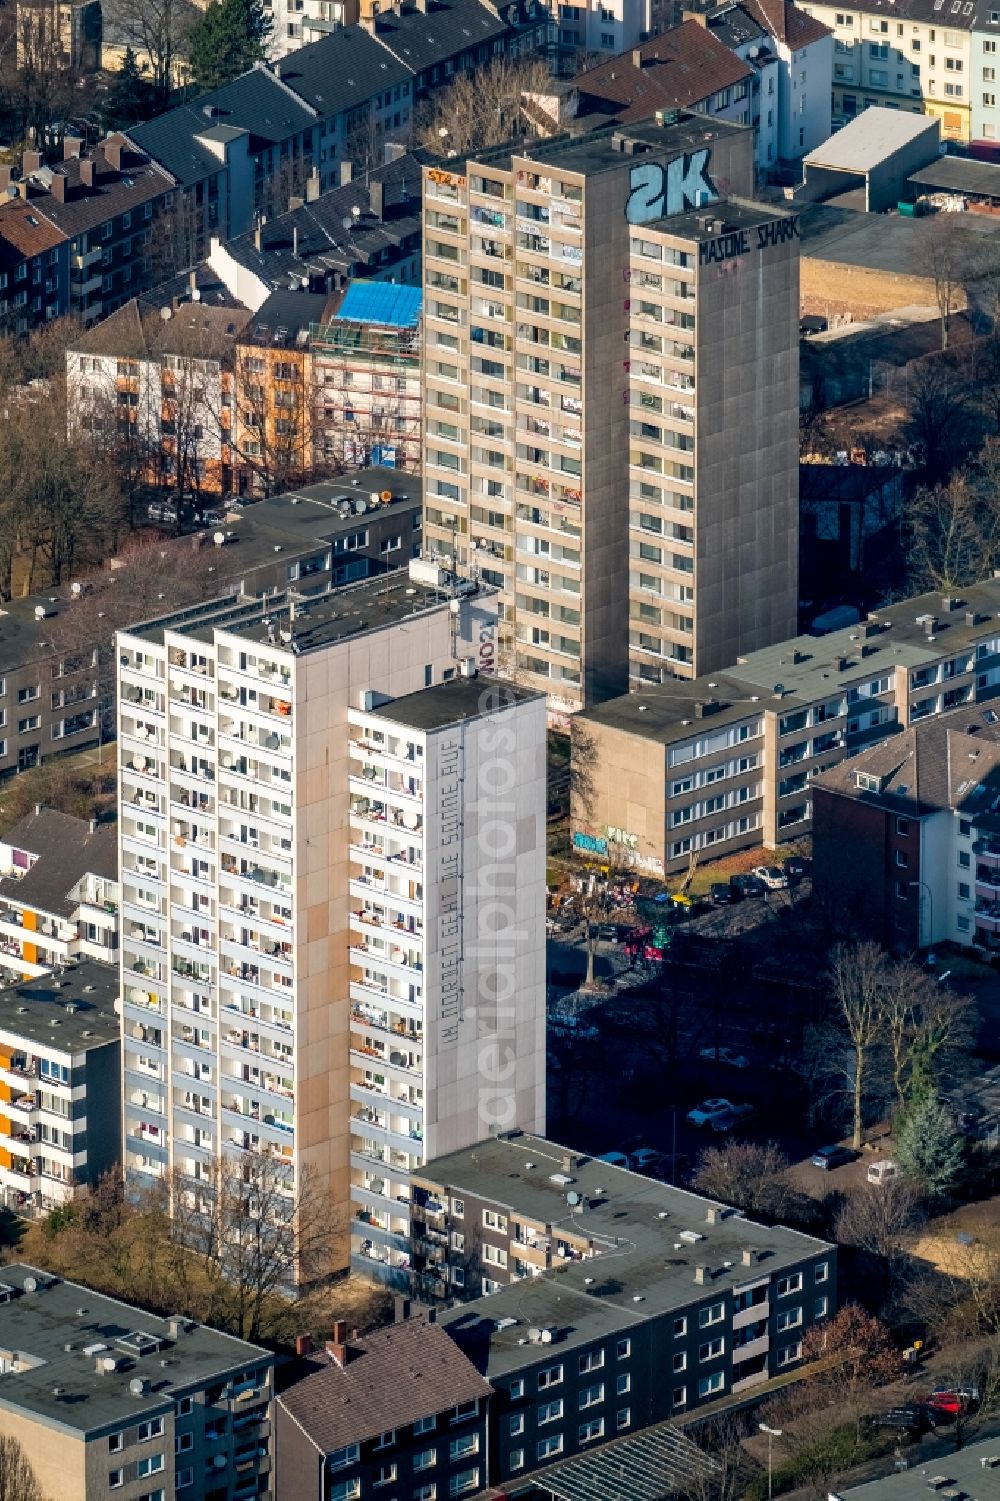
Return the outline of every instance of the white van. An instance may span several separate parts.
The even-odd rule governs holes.
[[[883,1159],[870,1164],[867,1170],[867,1181],[872,1184],[881,1185],[891,1181],[899,1177],[899,1167],[892,1159]]]

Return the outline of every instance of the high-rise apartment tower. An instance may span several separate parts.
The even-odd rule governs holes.
[[[798,234],[796,217],[754,202],[753,131],[702,115],[673,116],[494,151],[424,173],[425,531],[428,549],[491,582],[500,592],[502,662],[548,694],[550,707],[574,709],[643,683],[710,672],[796,631],[798,529]]]

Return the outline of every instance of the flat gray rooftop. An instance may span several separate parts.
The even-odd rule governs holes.
[[[467,159],[470,169],[477,163],[509,171],[514,159],[533,162],[586,176],[626,167],[633,158],[623,152],[619,144],[623,138],[646,147],[647,151],[682,153],[704,146],[706,139],[718,140],[725,136],[743,132],[749,128],[695,112],[681,112],[676,123],[659,125],[652,119],[634,124],[613,124],[580,135],[566,134],[543,140],[513,144],[480,153]]]
[[[1000,1440],[994,1438],[967,1445],[957,1452],[950,1452],[923,1463],[912,1463],[910,1468],[838,1493],[832,1501],[848,1498],[852,1501],[919,1501],[924,1501],[937,1490],[951,1496],[961,1494],[976,1501],[1000,1501],[1000,1462],[984,1464],[983,1460],[1000,1461]]]
[[[193,1391],[274,1359],[269,1352],[225,1334],[188,1321],[173,1336],[166,1320],[20,1263],[0,1269],[0,1284],[10,1292],[9,1300],[0,1304],[0,1348],[17,1353],[26,1368],[0,1374],[0,1408],[27,1413],[42,1423],[80,1435],[113,1429],[171,1406],[177,1393]],[[98,1372],[97,1357],[116,1359],[118,1369]],[[129,1385],[140,1377],[147,1388],[141,1395],[133,1394]],[[138,1332],[149,1337],[148,1342],[131,1338]],[[32,1279],[38,1286],[34,1292],[25,1289]]]
[[[921,275],[919,256],[924,220],[892,214],[873,214],[829,204],[797,204],[793,199],[791,206],[800,212],[801,256],[892,273]],[[982,248],[984,239],[1000,235],[1000,225],[987,214],[950,215],[949,230],[970,253]]]
[[[939,126],[934,118],[893,109],[874,106],[865,109],[854,119],[805,156],[803,166],[821,166],[837,170],[864,173],[879,165],[898,150],[926,134],[928,141],[928,157],[936,155]]]
[[[668,216],[652,221],[649,227],[697,242],[714,240],[721,234],[752,228],[781,219],[793,219],[797,211],[794,205],[782,206],[764,204],[737,198],[727,198],[706,209]]]
[[[938,191],[964,193],[973,196],[1000,198],[1000,164],[948,156],[943,156],[909,176],[908,181],[922,191]]]
[[[232,594],[133,627],[126,635],[162,642],[167,631],[211,643],[220,631],[293,655],[304,655],[363,632],[380,629],[402,622],[409,617],[444,604],[450,596],[445,591],[411,580],[407,569],[403,569],[333,589],[329,593],[293,600],[288,593],[255,597]],[[478,592],[472,585],[462,585],[464,594]]]
[[[120,1022],[115,1006],[121,991],[119,967],[88,959],[83,959],[59,971],[0,988],[0,1030],[34,1044],[71,1053],[81,1053],[119,1040]]]
[[[541,693],[490,677],[478,676],[471,679],[459,678],[423,689],[380,705],[371,712],[376,716],[417,730],[430,731],[498,712],[524,702],[545,699]]]
[[[695,705],[713,700],[722,706],[703,720],[705,725],[733,722],[752,712],[781,707],[782,712],[842,693],[851,684],[897,666],[913,668],[963,650],[990,633],[991,620],[1000,636],[1000,579],[988,579],[959,591],[956,607],[946,612],[940,594],[925,594],[872,612],[868,623],[878,628],[867,637],[864,623],[819,636],[802,635],[747,655],[722,673],[621,696],[585,712],[581,719],[636,734],[665,744],[688,738],[699,721]],[[924,619],[933,616],[937,623],[930,637]],[[975,616],[976,624],[969,624],[968,614]]]
[[[489,1379],[526,1363],[532,1349],[523,1342],[530,1326],[554,1328],[554,1345],[537,1347],[538,1360],[550,1359],[552,1352],[625,1330],[658,1314],[685,1307],[823,1252],[827,1243],[786,1228],[760,1226],[715,1201],[579,1154],[536,1136],[499,1137],[430,1162],[414,1176],[455,1193],[481,1197],[529,1220],[588,1239],[596,1252],[591,1258],[569,1260],[544,1275],[517,1281],[489,1296],[455,1308],[439,1317]],[[703,1286],[695,1282],[695,1268],[710,1267]],[[569,1190],[580,1197],[576,1207],[567,1202]],[[752,1264],[744,1264],[743,1252],[753,1252]]]

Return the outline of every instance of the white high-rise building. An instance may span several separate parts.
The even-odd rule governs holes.
[[[418,563],[399,573],[319,596],[229,596],[119,634],[120,841],[122,908],[124,1163],[131,1179],[175,1174],[195,1205],[218,1157],[264,1148],[288,1164],[290,1196],[306,1167],[354,1214],[353,1249],[400,1283],[406,1278],[408,1171],[433,1155],[513,1125],[539,1130],[544,1120],[544,960],[545,712],[542,697],[477,675],[495,656],[496,596]],[[480,931],[479,864],[489,867],[491,921],[506,902],[506,921],[495,936]],[[481,809],[502,827],[491,842],[481,840]]]

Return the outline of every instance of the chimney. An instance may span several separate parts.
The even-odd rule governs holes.
[[[332,1339],[326,1342],[326,1351],[338,1366],[342,1367],[346,1366],[348,1356],[346,1320],[336,1320],[333,1326]]]
[[[316,202],[320,195],[321,189],[321,179],[318,171],[315,168],[310,174],[305,185],[305,199],[306,203],[312,203]]]
[[[340,186],[348,185],[352,180],[352,163],[349,159],[341,162],[340,167]]]
[[[426,0],[413,0],[413,8],[416,13],[422,14],[426,14],[427,10]]]
[[[64,137],[64,160],[70,160],[75,158],[79,158],[83,144],[83,139],[78,137],[68,135]]]
[[[261,254],[263,246],[262,235],[263,226],[262,222],[258,220],[255,225],[254,230],[254,244],[257,252]]]
[[[682,10],[682,23],[688,21],[693,21],[707,30],[707,22],[705,14],[696,11]]]
[[[640,48],[632,48],[631,58],[633,66],[637,69],[642,69],[643,63],[642,52]]]
[[[407,154],[407,147],[403,142],[391,141],[387,141],[384,145],[384,160],[387,165],[398,160]]]
[[[57,171],[53,173],[50,189],[52,195],[55,200],[60,203],[64,203],[66,194],[67,180],[63,173]]]
[[[297,1356],[301,1358],[307,1356],[312,1353],[313,1347],[313,1342],[310,1334],[300,1334],[296,1336],[295,1345],[295,1351]]]
[[[296,224],[293,228],[293,239],[292,250],[293,258],[298,258],[299,254],[299,232],[298,227]]]
[[[12,168],[10,165],[0,165],[0,192],[4,191],[11,186]]]
[[[564,1154],[561,1159],[561,1168],[564,1173],[568,1173],[573,1170],[574,1162],[573,1156],[568,1154]]]
[[[359,25],[365,29],[371,35],[375,35],[376,24],[375,17],[371,14],[359,17]]]
[[[192,268],[189,272],[189,290],[193,301],[194,299],[194,293],[198,290],[197,285],[197,270]]]
[[[706,1222],[711,1225],[718,1223],[722,1217],[719,1209],[715,1206],[708,1206],[706,1214]]]
[[[122,166],[122,159],[123,143],[121,137],[107,137],[103,145],[104,154],[109,167],[116,171],[120,171]]]
[[[94,186],[94,163],[92,158],[80,158],[80,179],[83,186],[90,188]]]
[[[29,176],[41,167],[43,160],[42,154],[39,151],[24,151],[22,158],[22,171],[24,176]]]
[[[405,1322],[409,1318],[411,1307],[410,1300],[406,1297],[398,1294],[394,1299],[394,1322],[399,1323]]]
[[[383,215],[383,186],[382,182],[371,181],[369,185],[369,204],[371,214],[381,222]]]
[[[432,1306],[427,1308],[425,1316],[427,1323],[431,1324],[436,1323],[436,1319],[437,1309]]]
[[[696,1285],[704,1285],[706,1280],[708,1269],[705,1265],[696,1265],[694,1278]]]
[[[294,194],[289,196],[288,205],[288,212],[293,212],[303,207],[305,201],[302,195]]]
[[[93,834],[97,831],[98,823],[96,817],[89,820],[88,827],[89,834]]]
[[[742,1252],[742,1265],[748,1267],[754,1265],[755,1255],[753,1250],[749,1248],[744,1248]]]

